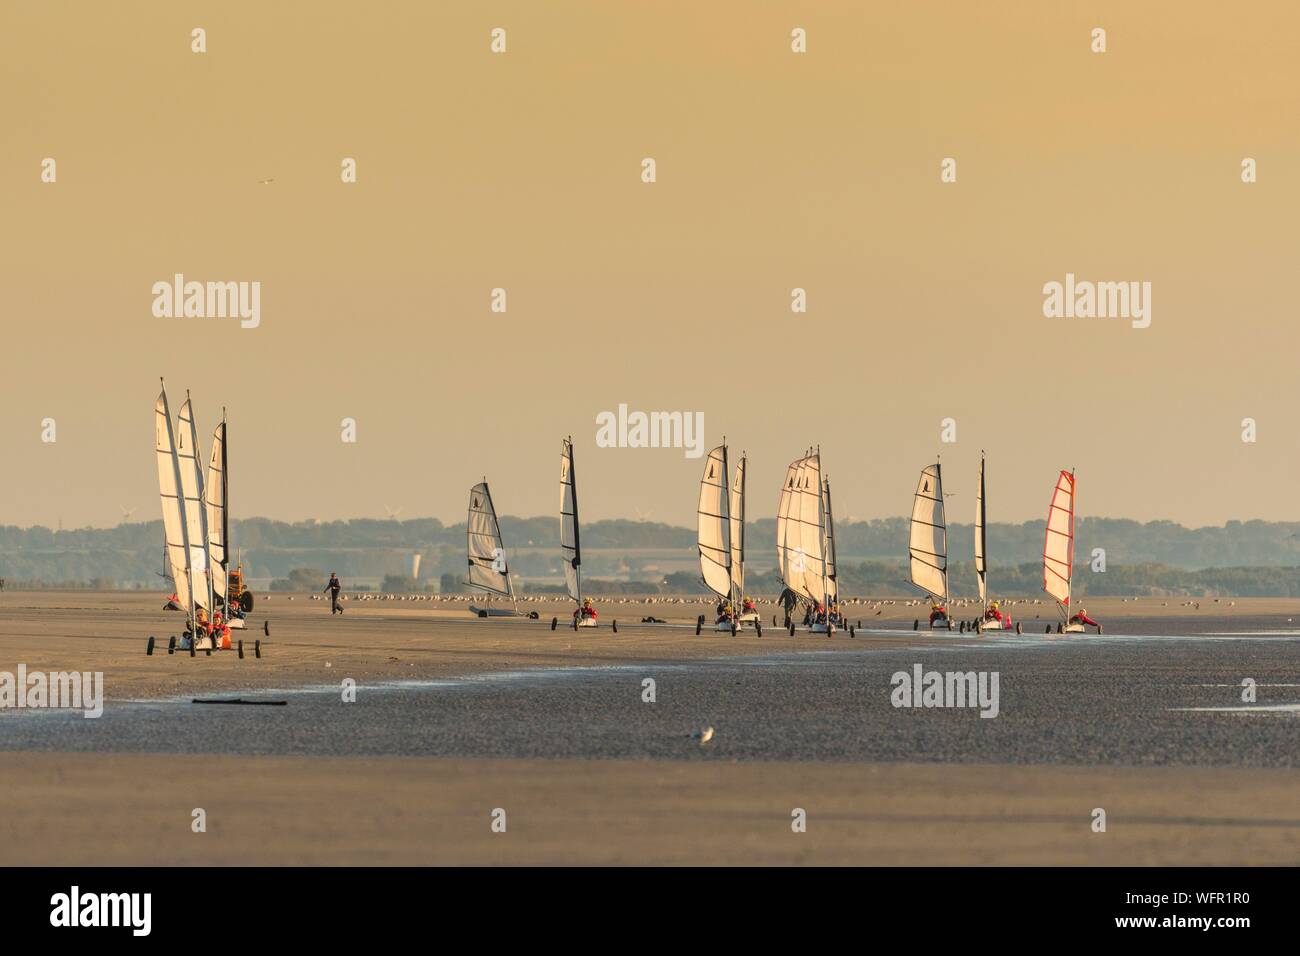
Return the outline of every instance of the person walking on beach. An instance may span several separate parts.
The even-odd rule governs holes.
[[[335,572],[331,572],[329,581],[323,591],[329,592],[331,596],[332,606],[332,614],[343,613],[343,609],[339,603],[339,596],[341,589],[341,584]]]

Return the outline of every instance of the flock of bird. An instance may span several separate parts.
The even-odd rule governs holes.
[[[401,602],[460,603],[482,602],[483,598],[462,594],[414,594],[359,592],[351,595],[342,594],[339,601],[368,602],[396,601]],[[715,604],[718,598],[708,595],[693,597],[670,597],[658,595],[633,597],[623,596],[594,596],[590,599],[597,604],[622,605],[650,604],[703,605]],[[879,612],[892,607],[908,608],[929,606],[927,599],[885,599],[845,598],[837,602],[842,606],[862,607]],[[518,595],[517,603],[549,603],[568,599],[565,594]],[[1044,605],[1043,599],[1002,599],[999,603],[1004,607]],[[975,599],[960,598],[949,601],[952,608],[981,607],[981,602]],[[776,598],[754,598],[755,605],[774,606],[780,603]],[[322,593],[308,596],[311,601],[326,601]],[[271,594],[261,598],[263,602],[273,600],[277,595]],[[284,598],[289,601],[295,600],[294,594]]]
[[[340,595],[340,602],[424,602],[438,604],[468,604],[483,598],[462,594],[412,594],[360,592],[352,595]],[[655,595],[639,597],[615,596],[591,596],[592,603],[610,605],[647,605],[664,604],[687,605],[711,605],[717,603],[718,598],[707,595],[696,597],[671,597]],[[838,602],[841,607],[860,607],[875,611],[878,616],[887,608],[925,608],[929,602],[925,599],[886,599],[844,598]],[[999,604],[1005,608],[1044,606],[1045,600],[1036,598],[1000,599]],[[561,594],[517,596],[517,603],[549,603],[565,600],[568,596]],[[983,607],[977,599],[960,598],[949,601],[952,609]],[[756,605],[774,606],[780,603],[776,598],[753,598]],[[1199,610],[1202,602],[1194,600],[1179,601],[1177,606]],[[1235,608],[1236,601],[1222,602],[1216,597],[1213,603]],[[311,601],[327,600],[322,594],[309,595]],[[1121,603],[1138,602],[1140,597],[1121,598]],[[264,602],[268,602],[279,596],[271,594],[260,599]],[[295,601],[295,595],[287,595],[284,600]],[[1169,601],[1161,601],[1160,607],[1169,607]]]

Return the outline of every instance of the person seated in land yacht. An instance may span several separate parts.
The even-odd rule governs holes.
[[[1069,624],[1076,624],[1096,627],[1100,634],[1103,629],[1099,623],[1088,616],[1086,609],[1081,607],[1078,611],[1069,618]]]
[[[985,621],[996,621],[1000,623],[1005,627],[1010,627],[1011,623],[1011,616],[1009,612],[1005,613],[1000,610],[1000,605],[998,601],[992,601],[985,613],[984,618]]]
[[[928,622],[932,625],[938,622],[947,620],[946,608],[940,603],[931,599],[931,608]]]
[[[732,621],[735,615],[733,606],[730,600],[723,600],[719,605],[716,623],[728,623]]]
[[[229,649],[231,646],[230,635],[230,628],[225,622],[222,614],[216,613],[213,618],[213,622],[211,628],[211,633],[213,646],[219,649]]]
[[[582,606],[574,611],[574,619],[597,619],[597,613],[591,598],[584,598]]]
[[[742,610],[742,614],[747,615],[751,613],[756,613],[756,606],[752,598],[748,596],[743,597]]]

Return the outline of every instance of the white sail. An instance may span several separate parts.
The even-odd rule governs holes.
[[[790,533],[790,516],[794,498],[794,489],[801,459],[788,466],[778,505],[776,524],[777,558],[778,560],[777,569],[783,583],[793,591],[791,570],[786,563],[790,553],[789,537]]]
[[[911,520],[909,548],[911,582],[931,595],[946,600],[948,596],[946,526],[940,465],[936,463],[923,469],[918,483]]]
[[[730,491],[731,550],[732,554],[731,573],[734,599],[743,599],[745,587],[744,562],[746,458],[743,454],[736,467]]]
[[[498,520],[487,481],[471,487],[467,526],[467,545],[468,567],[465,585],[491,593],[513,598],[513,591]]]
[[[1070,602],[1074,544],[1075,500],[1075,480],[1072,472],[1061,471],[1053,495],[1048,513],[1043,557],[1044,577],[1044,590],[1053,597],[1068,611]]]
[[[825,520],[826,584],[827,597],[831,600],[836,599],[838,594],[836,575],[836,557],[834,535],[834,525],[829,478],[823,478],[823,489]]]
[[[194,609],[189,582],[188,558],[189,550],[180,492],[181,480],[177,457],[175,436],[165,389],[160,394],[155,407],[155,445],[165,539],[165,569],[174,583],[176,598],[182,610],[192,614]]]
[[[982,605],[987,602],[986,519],[985,492],[985,462],[982,454],[977,486],[976,501],[976,511],[974,531],[974,555],[979,597]]]
[[[176,434],[176,453],[179,469],[182,506],[189,552],[190,589],[193,607],[210,610],[208,567],[208,537],[202,466],[191,402],[188,395],[179,412]]]
[[[701,482],[697,514],[699,558],[704,582],[719,597],[732,598],[732,557],[730,499],[728,484],[728,463],[726,445],[720,445],[711,451],[707,457]]]
[[[581,603],[581,590],[579,529],[572,441],[566,438],[562,443],[562,454],[560,484],[560,498],[561,548],[568,594]]]
[[[209,553],[213,591],[223,605],[228,593],[227,573],[229,554],[228,482],[226,424],[224,418],[215,428],[205,490]]]
[[[788,584],[797,593],[816,603],[822,603],[827,597],[824,554],[825,517],[820,457],[818,452],[798,461],[788,522],[786,563],[791,575]]]

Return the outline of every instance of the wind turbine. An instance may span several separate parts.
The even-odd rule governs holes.
[[[123,516],[121,524],[125,524],[138,509],[138,507],[133,507],[128,509],[124,506],[119,505],[119,508]]]
[[[402,505],[394,509],[388,505],[384,504],[385,510],[389,519],[396,521],[403,509]]]

